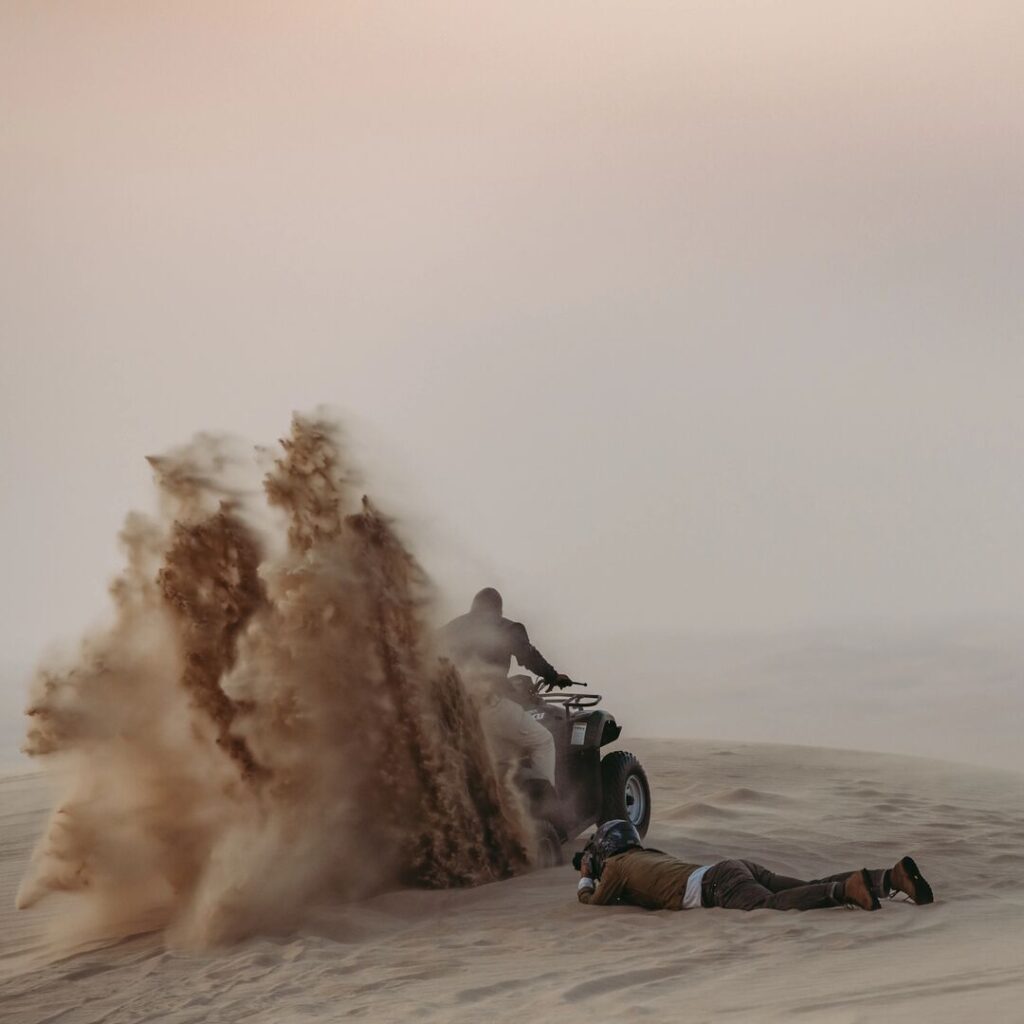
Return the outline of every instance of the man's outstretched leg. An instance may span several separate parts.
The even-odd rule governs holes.
[[[915,903],[923,905],[933,902],[932,890],[911,857],[906,856],[890,869],[849,871],[811,880],[803,880],[777,874],[762,865],[749,861],[735,861],[723,862],[707,873],[722,868],[705,886],[716,887],[722,895],[715,896],[716,902],[705,905],[727,906],[736,909],[811,909],[824,906],[855,905],[871,910],[878,908],[878,897],[902,892]],[[866,887],[870,899],[864,897],[862,886]],[[746,870],[737,871],[737,864]]]
[[[890,897],[901,892],[919,906],[934,902],[932,889],[910,856],[905,856],[890,869],[868,869],[873,891],[880,898]],[[808,881],[793,879],[778,875],[761,866],[747,862],[756,880],[774,893],[797,886],[812,885],[846,880],[853,872],[845,872]]]
[[[745,910],[764,909],[787,910],[805,910],[843,906],[856,906],[866,910],[879,909],[879,903],[872,886],[872,879],[866,871],[848,873],[831,879],[806,883],[800,880],[775,875],[763,866],[747,861],[727,860],[715,864],[704,875],[702,887],[703,906]]]

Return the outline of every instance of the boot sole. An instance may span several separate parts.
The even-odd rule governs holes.
[[[934,900],[933,892],[929,884],[924,878],[912,857],[906,856],[900,861],[901,865],[913,883],[915,895],[910,898],[918,905],[924,905],[931,904]]]

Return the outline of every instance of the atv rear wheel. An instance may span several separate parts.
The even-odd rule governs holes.
[[[558,866],[563,863],[562,848],[562,841],[557,830],[549,821],[539,821],[535,823],[536,833],[536,864],[538,868],[545,868]]]
[[[601,822],[617,819],[629,820],[635,827],[642,838],[649,828],[651,813],[651,802],[650,789],[646,774],[639,760],[631,752],[615,751],[605,756],[601,761],[602,793]]]

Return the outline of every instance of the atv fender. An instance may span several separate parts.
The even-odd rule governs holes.
[[[602,710],[595,709],[574,716],[571,723],[570,750],[597,749],[617,739],[621,732],[621,728],[610,713]]]

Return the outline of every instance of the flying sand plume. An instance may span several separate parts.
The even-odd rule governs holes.
[[[79,912],[78,934],[166,928],[173,941],[197,944],[229,941],[257,930],[290,926],[319,897],[355,898],[396,882],[437,887],[475,884],[511,875],[527,865],[529,844],[517,801],[496,776],[473,704],[452,667],[436,657],[429,622],[430,584],[393,529],[365,497],[359,503],[333,424],[296,417],[282,454],[264,480],[264,499],[229,482],[245,466],[221,442],[202,436],[185,449],[152,460],[164,512],[156,520],[132,513],[121,535],[129,563],[112,588],[117,615],[111,628],[84,641],[78,663],[66,673],[41,672],[35,683],[26,751],[52,764],[65,788],[17,898],[26,907],[54,890],[73,891]]]

